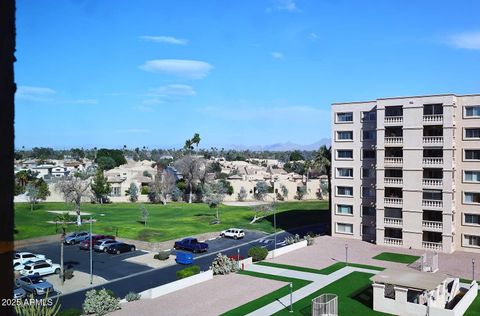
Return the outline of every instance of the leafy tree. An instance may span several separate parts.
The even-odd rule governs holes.
[[[55,150],[54,152],[53,148],[41,147],[34,147],[32,150],[32,157],[35,158],[43,160],[55,158]]]
[[[300,151],[296,150],[294,151],[290,154],[289,161],[295,161],[304,160],[304,158],[302,154],[301,155]]]
[[[176,185],[173,189],[171,194],[173,202],[174,201],[178,201],[182,200],[183,196],[183,193]]]
[[[217,181],[222,184],[225,190],[225,194],[232,195],[234,193],[234,189],[230,182],[225,179],[221,179]]]
[[[246,189],[242,186],[240,189],[239,193],[238,194],[238,200],[241,201],[245,201],[247,197],[247,193]]]
[[[80,212],[81,202],[82,198],[90,196],[90,183],[79,178],[73,177],[74,178],[62,180],[55,185],[55,189],[63,195],[67,203],[74,203],[75,209],[77,216],[77,226],[81,226],[81,210]]]
[[[29,169],[27,170],[22,170],[16,173],[15,176],[15,184],[14,191],[15,195],[19,195],[25,193],[25,190],[28,183],[37,179],[38,172],[33,172],[33,171]]]
[[[218,162],[213,162],[208,165],[208,172],[211,173],[219,174],[222,170],[221,164]]]
[[[264,181],[258,181],[255,187],[255,193],[254,195],[257,200],[264,200],[265,197],[268,192],[268,184]]]
[[[33,211],[34,210],[34,206],[37,202],[39,194],[39,190],[37,186],[36,186],[34,182],[31,182],[27,184],[26,189],[26,193],[31,207],[31,211]]]
[[[96,161],[97,164],[99,169],[105,170],[109,170],[114,168],[117,166],[115,160],[111,157],[102,156],[97,158]]]
[[[105,177],[102,169],[98,169],[93,180],[91,184],[91,189],[97,201],[102,204],[106,200],[107,196],[111,191],[111,187],[107,180],[107,177]]]
[[[47,183],[42,179],[41,178],[37,180],[36,179],[35,184],[38,189],[38,199],[41,200],[45,201],[50,194],[51,194]]]
[[[70,155],[74,158],[78,160],[79,160],[85,157],[85,150],[84,152],[83,148],[72,148],[70,151]]]
[[[307,191],[306,187],[304,186],[302,186],[297,188],[297,196],[298,200],[302,200],[305,195],[306,195]]]
[[[108,157],[112,158],[115,162],[115,167],[119,166],[123,164],[126,164],[127,162],[125,158],[124,153],[122,150],[101,148],[97,152],[96,157],[97,157],[96,161],[98,164],[98,159],[101,157]],[[103,168],[101,169],[108,170],[104,168]]]
[[[281,184],[280,188],[281,194],[283,199],[286,199],[288,196],[288,190],[286,186],[282,184]]]
[[[210,209],[216,209],[216,219],[215,223],[220,223],[219,212],[219,206],[223,200],[226,193],[226,189],[222,182],[216,182],[212,183],[205,183],[203,186],[203,201],[208,205]]]
[[[149,198],[151,202],[156,203],[160,201],[166,206],[169,196],[170,198],[176,187],[176,182],[175,177],[171,172],[166,169],[162,170],[164,171],[158,173],[154,181],[150,185],[150,189]]]
[[[331,175],[331,161],[332,157],[331,152],[331,147],[328,147],[328,148],[324,145],[322,145],[316,155],[314,160],[314,164],[319,167],[322,172],[327,175],[328,182],[329,202],[329,208],[330,214],[332,211],[332,204]]]
[[[142,221],[144,222],[145,227],[147,226],[147,222],[149,214],[149,213],[145,206],[143,205],[141,205],[140,208]]]
[[[129,196],[129,200],[133,203],[135,203],[138,199],[138,193],[139,191],[137,186],[133,183],[131,183],[128,190],[125,191],[126,195]]]
[[[184,180],[188,188],[189,196],[188,203],[192,203],[193,187],[197,181],[200,181],[202,176],[202,170],[204,174],[205,168],[205,163],[204,159],[192,157],[191,155],[187,155],[176,161],[175,165],[177,169],[181,172]]]
[[[147,177],[152,178],[152,175],[149,171],[145,170],[143,172],[143,176]]]

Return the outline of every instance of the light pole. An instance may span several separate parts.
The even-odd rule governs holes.
[[[93,284],[93,253],[92,234],[92,222],[93,220],[91,216],[90,219],[90,224],[89,241],[90,259],[90,284]]]
[[[293,288],[293,284],[294,283],[290,282],[290,311],[288,312],[293,313],[293,296],[292,292]]]
[[[348,245],[346,242],[345,247],[345,262],[348,267]]]
[[[472,259],[472,280],[475,281],[475,259]]]
[[[274,249],[273,256],[271,257],[275,258],[276,251],[277,245],[276,227],[276,200],[274,196],[273,198],[273,206],[274,224]]]

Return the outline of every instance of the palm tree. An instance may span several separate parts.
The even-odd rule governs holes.
[[[60,274],[62,285],[64,284],[64,279],[65,281],[64,274],[64,244],[66,233],[66,231],[69,224],[70,226],[71,220],[71,216],[67,213],[69,212],[62,212],[62,213],[56,216],[56,220],[57,224],[60,224],[62,230],[61,239],[61,264],[60,262],[61,270],[61,274]]]
[[[328,149],[326,145],[322,145],[319,149],[314,159],[314,164],[318,166],[320,168],[321,172],[327,175],[328,182],[329,202],[328,200],[329,206],[329,211],[331,216],[332,212],[332,198],[331,175],[331,145]]]

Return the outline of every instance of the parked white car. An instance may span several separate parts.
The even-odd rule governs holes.
[[[227,237],[235,239],[239,239],[244,237],[245,235],[245,234],[244,230],[236,228],[231,228],[221,232],[221,237]]]
[[[46,259],[44,255],[39,254],[35,254],[28,252],[18,252],[14,254],[14,258],[13,263],[15,265],[17,263],[23,264],[28,261],[34,259],[39,259],[44,260]]]
[[[60,264],[56,264],[44,262],[37,262],[39,263],[34,263],[27,265],[26,265],[24,269],[19,272],[23,276],[35,276],[33,275],[40,276],[47,275],[55,273],[55,274],[59,274],[61,270]]]
[[[33,258],[27,261],[22,264],[22,263],[17,262],[13,264],[13,267],[15,271],[20,271],[24,269],[26,265],[32,264],[35,263],[52,263],[52,260],[48,259]]]

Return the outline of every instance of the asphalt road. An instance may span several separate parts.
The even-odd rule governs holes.
[[[124,254],[117,256],[99,253],[94,257],[97,262],[95,266],[95,274],[99,274],[100,263],[106,262],[105,267],[110,266],[113,270],[112,275],[121,273],[122,277],[113,280],[94,288],[98,289],[105,288],[113,291],[118,297],[122,298],[128,293],[132,291],[138,293],[153,287],[159,286],[176,280],[176,272],[186,266],[180,265],[175,265],[157,269],[153,269],[143,266],[121,261],[127,256],[137,254],[131,253]],[[209,252],[201,254],[195,254],[194,264],[200,266],[202,271],[207,270],[216,255],[220,252],[224,254],[236,256],[239,250],[240,256],[247,257],[248,249],[254,246],[262,246],[270,250],[275,249],[275,238],[277,248],[284,246],[284,239],[297,233],[302,237],[307,232],[312,231],[319,234],[324,234],[328,228],[324,225],[315,225],[279,233],[275,236],[254,232],[247,231],[245,239],[236,240],[225,238],[221,238],[209,241]],[[63,309],[70,308],[80,308],[85,298],[85,294],[86,290],[78,290],[80,291],[58,296]],[[49,250],[49,246],[44,244],[45,248],[41,246],[28,248],[29,252],[34,248],[56,261],[53,255],[48,255],[44,250]],[[123,269],[113,266],[118,264],[119,266],[130,265],[134,267],[126,267],[130,273],[125,273]],[[76,254],[71,256],[84,256],[88,259],[88,250],[82,254]],[[85,268],[82,260],[76,266],[89,269],[88,264]],[[80,252],[77,246],[73,246],[75,251]],[[58,253],[59,246],[55,245]]]

